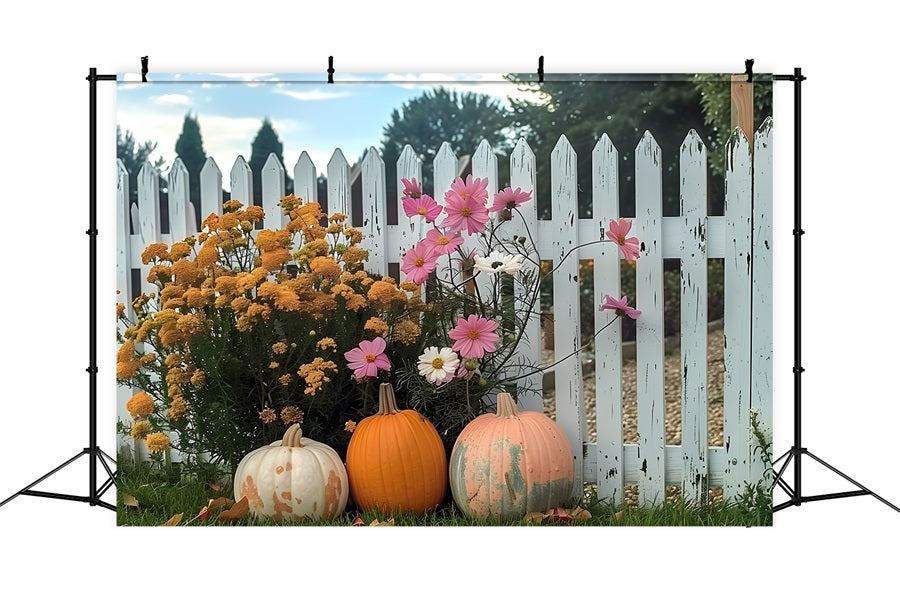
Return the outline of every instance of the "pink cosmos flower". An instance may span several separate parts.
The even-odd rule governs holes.
[[[449,254],[459,246],[464,242],[459,232],[448,232],[444,233],[437,229],[430,229],[423,240],[426,245],[430,246],[435,254],[439,256]]]
[[[609,238],[616,242],[625,257],[626,261],[631,262],[640,257],[640,240],[635,237],[625,238],[632,226],[632,222],[621,218],[617,222],[611,219],[609,230],[604,234]]]
[[[489,218],[489,213],[487,208],[472,197],[465,198],[451,190],[445,195],[446,205],[444,209],[446,216],[442,224],[447,229],[460,232],[464,230],[470,235],[482,232]]]
[[[635,321],[642,312],[627,305],[627,296],[623,296],[621,300],[612,299],[609,295],[605,295],[605,300],[599,310],[614,310],[617,315],[622,316],[627,316]]]
[[[404,178],[400,179],[404,186],[403,196],[407,197],[414,198],[419,198],[422,194],[422,188],[415,177],[411,179]]]
[[[454,181],[449,190],[445,194],[445,199],[448,203],[451,198],[458,199],[471,206],[478,205],[485,206],[488,199],[487,187],[488,183],[488,178],[474,178],[470,173],[465,180],[458,178]]]
[[[421,240],[403,256],[402,261],[401,271],[407,274],[406,281],[411,281],[417,284],[422,284],[436,268],[438,256],[426,242]]]
[[[345,352],[344,356],[348,363],[348,367],[354,370],[353,378],[360,380],[365,377],[376,377],[379,369],[389,371],[391,367],[390,361],[384,353],[386,342],[382,337],[377,337],[371,341],[362,340],[356,348]]]
[[[516,188],[514,192],[511,187],[507,187],[493,196],[493,205],[488,208],[490,212],[495,212],[500,210],[517,208],[522,204],[531,200],[532,191],[527,192],[523,192],[520,188]]]
[[[426,222],[430,223],[434,221],[442,211],[442,207],[430,196],[423,194],[417,198],[405,197],[402,200],[403,207],[405,212],[408,217],[413,217],[417,215],[424,216]]]
[[[457,352],[464,358],[482,358],[486,352],[492,352],[496,350],[496,343],[499,339],[499,335],[494,332],[499,326],[498,322],[479,317],[473,314],[464,319],[459,317],[457,326],[448,332],[449,337],[455,341],[452,350]]]

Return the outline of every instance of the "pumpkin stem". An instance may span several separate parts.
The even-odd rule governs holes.
[[[512,397],[509,393],[499,393],[497,396],[497,409],[496,416],[501,417],[516,417],[518,414],[516,404]]]
[[[289,427],[284,436],[281,445],[285,447],[300,447],[301,445],[302,431],[299,424],[294,424]]]
[[[393,387],[390,383],[381,383],[379,389],[379,409],[376,415],[386,415],[395,414],[399,412]]]

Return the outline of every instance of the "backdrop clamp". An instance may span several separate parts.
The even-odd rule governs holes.
[[[142,82],[147,82],[148,64],[149,60],[149,56],[141,56],[141,70]]]
[[[333,65],[333,56],[328,56],[328,67],[327,71],[328,77],[327,83],[334,84],[333,75],[335,71]]]
[[[543,84],[544,80],[544,55],[539,56],[537,73],[538,75],[538,82]]]

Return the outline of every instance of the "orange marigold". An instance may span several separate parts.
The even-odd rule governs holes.
[[[263,253],[260,254],[261,266],[267,270],[272,272],[280,270],[284,265],[291,261],[291,255],[289,250],[284,248],[261,252]]]
[[[186,257],[191,253],[191,248],[186,241],[181,241],[173,244],[169,250],[169,257],[173,262]]]
[[[145,419],[154,412],[154,400],[147,392],[143,390],[132,396],[126,404],[126,408],[133,419]]]
[[[337,279],[341,273],[341,267],[333,258],[325,256],[321,256],[313,259],[310,263],[310,267],[313,272],[323,277],[331,279]]]
[[[124,303],[117,303],[116,306],[116,315],[117,319],[121,318],[123,315],[125,310],[125,306]]]
[[[421,329],[418,324],[410,320],[404,320],[394,325],[392,333],[392,337],[404,345],[411,345],[417,340],[421,333]]]
[[[227,212],[220,216],[218,220],[218,228],[220,231],[233,229],[237,227],[240,221],[238,217],[235,213],[231,212]]]
[[[264,219],[265,215],[263,208],[259,206],[255,205],[251,205],[246,208],[245,213],[245,217],[246,221],[255,222],[260,221]]]
[[[168,247],[165,243],[152,243],[145,248],[141,256],[143,264],[148,264],[153,260],[169,260]]]
[[[187,404],[183,397],[179,395],[180,396],[174,396],[167,412],[167,417],[171,420],[175,421],[184,417],[187,413]]]
[[[271,408],[267,407],[257,413],[264,424],[268,424],[276,420],[276,414]]]
[[[306,241],[312,241],[318,239],[323,239],[327,234],[325,228],[316,224],[315,225],[307,226],[302,229],[304,237]],[[288,224],[288,227],[297,221],[295,220]]]
[[[134,423],[131,429],[130,434],[133,439],[138,440],[143,440],[150,432],[152,428],[148,421],[139,421]]]
[[[279,385],[286,386],[290,385],[292,378],[291,374],[287,373],[289,374],[285,374],[278,378]]]
[[[336,349],[336,343],[333,338],[329,337],[324,337],[318,341],[316,345],[316,349],[320,351],[331,350]]]
[[[344,430],[349,432],[352,433],[355,431],[357,424],[356,422],[352,420],[347,420],[349,421],[346,421],[344,426]]]
[[[272,345],[272,350],[274,354],[282,355],[286,353],[288,349],[286,342],[279,341]]]
[[[393,281],[386,281],[391,278],[383,278],[385,279],[373,282],[367,293],[368,298],[373,305],[379,309],[388,308],[393,301],[405,301],[407,297],[405,293],[396,287]]]
[[[361,242],[363,238],[362,232],[358,229],[354,228],[348,228],[343,231],[344,236],[348,238],[351,245],[355,245]]]
[[[171,444],[170,438],[164,433],[153,433],[146,436],[145,443],[149,452],[162,452],[168,449]]]
[[[234,199],[230,199],[224,203],[222,207],[224,212],[232,212],[236,211],[244,205],[239,201]]]
[[[190,285],[195,283],[204,277],[204,275],[195,262],[186,259],[182,259],[172,263],[171,270],[177,283]]]
[[[335,212],[328,217],[329,222],[342,222],[349,218],[347,215],[339,212]]]
[[[279,249],[285,249],[290,247],[291,241],[290,232],[285,229],[274,230],[268,229],[264,229],[259,231],[255,240],[256,244],[260,251],[264,252]]]
[[[202,388],[206,382],[206,376],[204,371],[198,369],[191,375],[190,380],[193,385],[198,388]]]
[[[200,249],[195,259],[196,265],[202,267],[208,267],[212,265],[217,261],[219,256],[217,247],[211,242],[206,242]]]
[[[337,372],[337,365],[332,361],[327,361],[317,356],[312,362],[301,365],[298,371],[298,375],[306,382],[307,386],[304,392],[309,396],[313,396],[323,387],[324,383],[329,382],[331,378],[326,374]]]
[[[377,336],[383,337],[387,335],[389,328],[387,324],[381,319],[377,317],[372,317],[364,324],[364,330],[373,332]]]
[[[354,265],[367,260],[369,256],[369,252],[357,246],[351,246],[346,249],[342,255],[342,261],[349,265]]]
[[[285,406],[280,413],[281,420],[286,426],[294,423],[302,423],[304,416],[304,412],[298,408],[293,406]]]
[[[183,298],[188,306],[194,309],[200,309],[206,305],[207,299],[199,288],[190,288],[184,293]]]

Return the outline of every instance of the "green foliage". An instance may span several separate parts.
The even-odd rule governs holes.
[[[204,149],[200,127],[196,117],[187,113],[184,118],[182,130],[175,144],[175,151],[188,171],[190,187],[190,199],[195,207],[197,219],[197,227],[199,228],[201,223],[200,200],[200,172],[206,160],[207,155]]]
[[[261,171],[270,154],[274,153],[283,166],[287,169],[283,157],[283,146],[272,124],[268,118],[264,118],[260,127],[251,144],[251,153],[249,163],[253,177],[253,203],[244,204],[254,204],[262,206],[262,180]],[[285,171],[285,187],[288,194],[293,193],[293,180]]]
[[[430,165],[443,142],[448,142],[457,156],[472,155],[480,142],[485,139],[490,143],[495,153],[502,154],[510,149],[508,112],[496,98],[474,93],[461,93],[438,87],[406,102],[399,109],[395,109],[383,131],[382,146],[382,156],[387,170],[387,195],[395,195],[397,190],[395,167],[404,145],[411,145],[424,163]],[[424,191],[433,195],[433,174],[425,172],[422,179]],[[508,169],[502,170],[504,165],[497,165],[501,168],[499,182],[504,183],[508,177]]]
[[[138,174],[144,162],[150,160],[150,157],[157,147],[157,143],[146,141],[140,144],[136,144],[134,136],[129,130],[123,135],[119,126],[117,124],[116,133],[116,155],[123,163],[129,175],[129,197],[131,202],[137,202],[137,180]],[[151,162],[152,166],[161,173],[165,171],[165,162],[162,156]],[[161,188],[165,183],[164,178],[160,177]]]

